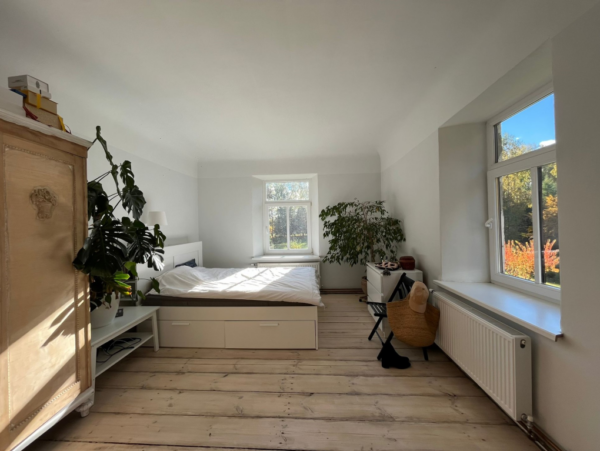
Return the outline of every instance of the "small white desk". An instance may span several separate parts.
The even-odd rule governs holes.
[[[117,318],[110,325],[96,329],[92,329],[91,338],[93,387],[95,392],[95,379],[104,372],[126,357],[149,340],[153,338],[154,350],[159,351],[159,342],[157,316],[157,312],[160,307],[147,307],[138,306],[134,307],[123,307],[124,315]],[[113,356],[104,363],[97,364],[97,355],[99,347],[116,338],[140,338],[139,342]],[[152,321],[152,328],[151,332],[125,332],[149,319]],[[94,400],[93,396],[88,403],[79,410],[82,417],[87,416]]]

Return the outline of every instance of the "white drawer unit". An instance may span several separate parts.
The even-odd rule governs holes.
[[[387,303],[401,276],[404,272],[410,279],[423,282],[423,273],[419,270],[403,270],[391,271],[389,276],[383,276],[383,270],[376,268],[374,263],[367,263],[367,292],[369,302],[374,302]],[[386,319],[381,324],[379,328],[384,336],[389,327]],[[376,321],[372,311],[369,307],[369,311]]]
[[[314,321],[227,321],[225,324],[225,348],[244,349],[314,349],[316,346],[316,329]]]
[[[317,333],[318,329],[317,306],[307,305],[308,306],[272,307],[200,307],[178,306],[162,307],[159,312],[158,323],[161,346],[168,347],[263,349],[317,349],[318,345]]]
[[[225,321],[201,321],[179,320],[161,320],[159,323],[159,337],[163,347],[221,348],[225,348]]]
[[[405,273],[410,279],[423,282],[423,273],[419,270],[403,270],[391,271],[389,276],[384,276],[383,271],[378,269],[373,263],[367,263],[367,270],[368,288],[372,289],[368,293],[369,297],[373,297],[372,302],[387,302],[391,294],[403,273]]]

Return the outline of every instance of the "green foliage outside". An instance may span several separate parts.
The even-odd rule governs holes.
[[[288,249],[288,214],[289,216],[289,240],[290,244],[289,249],[294,250],[299,250],[308,249],[308,211],[306,205],[288,205],[284,206],[271,206],[268,211],[269,223],[269,248],[275,250],[284,250]],[[292,181],[290,182],[267,182],[266,189],[267,200],[271,202],[284,201],[309,201],[309,181]]]
[[[532,183],[530,170],[526,170],[501,177],[499,185],[502,216],[504,255],[503,259],[504,273],[529,280],[534,280],[534,253],[536,248],[533,242]],[[560,282],[558,227],[557,172],[557,165],[553,163],[542,167],[539,172],[538,177],[540,181],[540,205],[541,253],[544,266],[543,274],[545,283],[558,286]],[[502,161],[523,155],[536,149],[536,146],[522,143],[512,136],[503,134],[501,139]]]

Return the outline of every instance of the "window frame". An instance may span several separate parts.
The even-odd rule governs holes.
[[[287,255],[310,255],[313,253],[312,246],[311,215],[312,203],[310,199],[312,199],[312,184],[310,179],[302,179],[295,178],[291,179],[276,179],[263,181],[263,248],[264,254]],[[287,207],[287,241],[288,249],[270,249],[269,244],[270,237],[269,234],[269,216],[268,212],[270,207]],[[309,189],[309,200],[305,201],[294,200],[284,201],[269,201],[267,198],[267,184],[272,183],[288,183],[290,182],[307,182]],[[302,206],[306,208],[307,212],[307,249],[290,249],[289,207],[295,206]]]
[[[553,85],[550,83],[524,98],[488,121],[486,125],[487,131],[488,168],[487,176],[488,194],[488,213],[491,223],[489,238],[490,260],[490,273],[492,283],[502,285],[549,300],[560,304],[561,296],[560,288],[542,284],[541,250],[540,197],[539,168],[547,164],[556,163],[556,143],[505,161],[497,162],[497,140],[496,125],[504,121],[546,97],[554,92]],[[535,281],[529,281],[502,273],[502,243],[501,211],[499,183],[500,177],[529,169],[531,173],[532,191],[532,222],[535,247],[535,265],[534,269]]]

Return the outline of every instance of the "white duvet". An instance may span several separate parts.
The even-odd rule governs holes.
[[[180,266],[163,274],[157,278],[160,284],[160,295],[193,298],[254,300],[267,301],[304,303],[319,306],[324,306],[321,299],[314,268],[306,267],[280,268],[276,267],[260,268],[212,268]],[[149,294],[159,294],[152,290]]]

